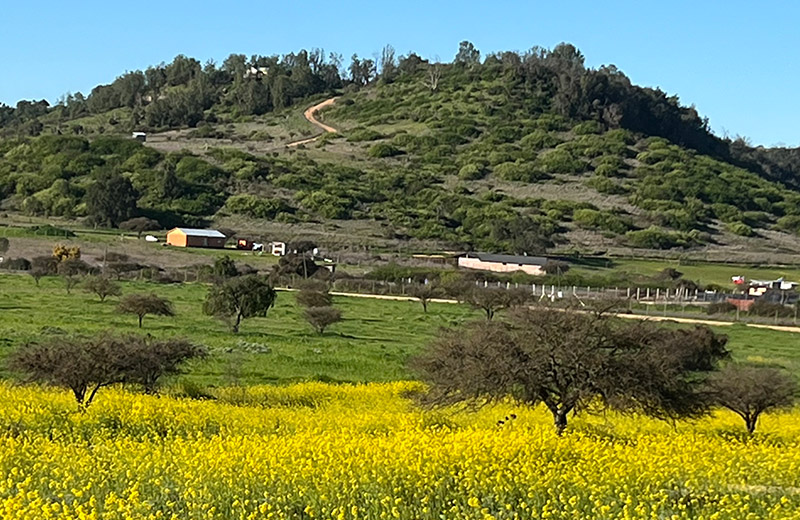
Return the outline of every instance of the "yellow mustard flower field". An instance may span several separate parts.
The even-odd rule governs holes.
[[[104,389],[86,413],[78,412],[70,394],[56,390],[0,384],[0,519],[149,519],[376,518],[429,519],[626,518],[731,520],[800,518],[800,411],[764,417],[755,436],[747,436],[737,416],[723,412],[702,421],[673,424],[615,414],[574,417],[565,436],[556,437],[547,412],[508,404],[472,409],[422,410],[408,396],[423,389],[419,383],[403,382],[386,384],[338,385],[307,383],[281,387],[265,386],[214,390],[214,399],[198,400],[140,395],[117,389]]]

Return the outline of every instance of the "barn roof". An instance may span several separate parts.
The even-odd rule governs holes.
[[[548,258],[541,257],[518,255],[492,254],[484,253],[469,253],[464,256],[472,258],[477,258],[484,262],[499,263],[543,266],[548,262]]]
[[[213,238],[227,238],[224,234],[217,230],[188,228],[176,227],[171,231],[179,231],[188,236],[193,236]]]

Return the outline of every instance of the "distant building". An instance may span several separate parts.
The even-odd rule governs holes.
[[[184,228],[174,228],[167,233],[166,240],[167,244],[178,247],[194,247],[217,248],[224,248],[227,238],[224,234],[216,230]]]
[[[133,132],[132,135],[132,139],[134,139],[141,142],[146,142],[147,133],[143,132]]]
[[[458,258],[458,266],[464,268],[497,272],[511,272],[522,271],[528,274],[535,275],[540,275],[545,274],[544,267],[548,262],[547,258],[521,255],[488,254],[484,253],[468,253]]]
[[[284,256],[286,253],[286,244],[283,242],[271,242],[267,245],[269,245],[272,255],[277,256]]]
[[[255,79],[259,80],[266,76],[268,72],[268,67],[256,67],[252,66],[244,73],[243,77],[246,79]]]

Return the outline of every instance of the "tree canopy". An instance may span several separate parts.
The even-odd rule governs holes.
[[[530,405],[544,403],[553,416],[556,429],[560,434],[567,427],[568,413],[591,408],[600,404],[624,411],[636,411],[667,419],[698,416],[706,412],[710,404],[703,395],[702,376],[714,370],[718,361],[728,356],[726,337],[717,335],[705,326],[692,329],[664,329],[645,322],[618,322],[603,309],[589,312],[541,307],[517,310],[508,322],[477,323],[447,330],[414,363],[420,374],[431,386],[431,399],[437,403],[495,400],[510,396]]]

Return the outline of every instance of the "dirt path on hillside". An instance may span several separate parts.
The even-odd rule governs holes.
[[[324,108],[333,104],[339,96],[327,99],[305,110],[303,115],[310,123],[320,129],[325,133],[329,132],[336,133],[336,129],[319,121],[315,116],[316,112]],[[313,137],[307,138],[289,143],[285,146],[289,147],[293,147],[313,142],[317,140],[322,134]]]

